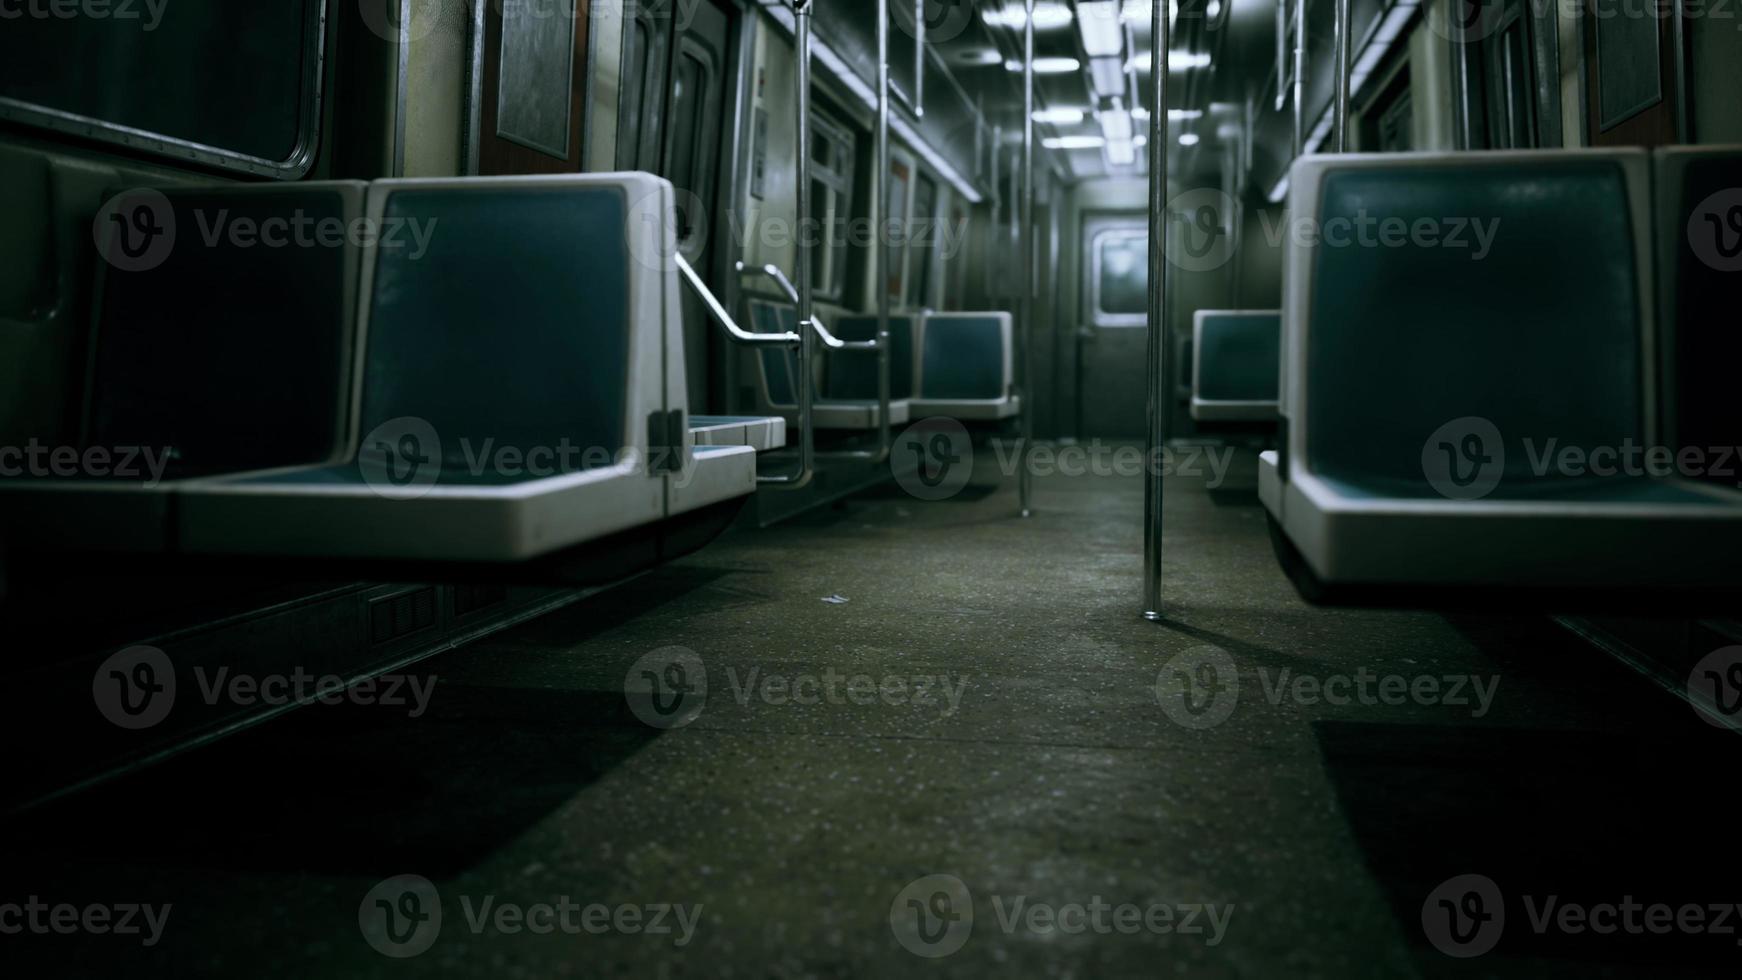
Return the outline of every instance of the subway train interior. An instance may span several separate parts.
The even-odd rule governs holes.
[[[0,961],[7,976],[1234,976],[1733,977],[1742,958],[1742,876],[1725,788],[1742,721],[1742,9],[1720,0],[0,0],[0,731]]]

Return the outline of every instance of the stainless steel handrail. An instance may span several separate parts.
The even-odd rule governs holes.
[[[1022,180],[1018,205],[1021,229],[1018,237],[1020,264],[1017,280],[1022,293],[1018,308],[1022,327],[1022,371],[1019,394],[1022,408],[1019,483],[1020,516],[1027,518],[1033,515],[1033,474],[1028,457],[1033,445],[1035,407],[1032,397],[1034,343],[1035,339],[1034,316],[1036,241],[1034,230],[1035,184],[1035,136],[1036,84],[1034,67],[1036,52],[1035,23],[1036,0],[1025,0],[1024,35],[1024,87]]]
[[[733,318],[681,253],[675,253],[676,266],[685,280],[702,301],[717,322],[723,327],[734,342],[751,346],[780,347],[790,348],[798,346],[803,338],[797,333],[762,334],[744,330]]]
[[[1334,139],[1335,151],[1340,154],[1349,152],[1351,139],[1349,128],[1351,105],[1351,81],[1352,67],[1351,60],[1353,44],[1351,18],[1352,0],[1335,0],[1335,25],[1334,48],[1335,52],[1334,125]]]
[[[1172,388],[1169,372],[1171,365],[1167,243],[1168,199],[1168,91],[1170,24],[1168,0],[1154,0],[1151,41],[1153,101],[1149,142],[1149,240],[1150,266],[1148,308],[1148,453],[1145,478],[1143,618],[1152,621],[1163,621],[1161,570],[1162,566],[1164,481],[1159,461],[1166,445]],[[1297,76],[1296,111],[1298,119],[1301,93]],[[1304,12],[1305,0],[1300,0],[1300,7]]]
[[[796,306],[799,299],[798,290],[780,268],[771,263],[757,269],[740,260],[736,265],[737,271],[742,274],[761,275],[775,282],[789,301]],[[878,349],[876,341],[849,342],[841,340],[828,330],[821,318],[813,312],[810,323],[821,341],[831,350],[852,351],[874,351]]]

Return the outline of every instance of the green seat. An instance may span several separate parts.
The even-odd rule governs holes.
[[[1278,311],[1202,311],[1194,317],[1191,410],[1194,418],[1203,421],[1263,421],[1277,418],[1280,376],[1281,317]]]

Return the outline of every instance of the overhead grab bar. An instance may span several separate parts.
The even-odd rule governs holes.
[[[803,338],[796,332],[765,334],[747,331],[740,327],[680,252],[675,257],[678,268],[690,286],[703,301],[714,318],[727,332],[734,342],[752,346],[795,347],[801,344]]]

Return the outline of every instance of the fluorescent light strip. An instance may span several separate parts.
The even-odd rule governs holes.
[[[1048,75],[1073,73],[1081,70],[1081,63],[1074,57],[1037,57],[1034,62],[1034,70],[1037,75]],[[1006,61],[1006,67],[1010,72],[1019,73],[1024,72],[1024,63],[1015,59]]]
[[[1125,33],[1121,18],[1121,10],[1118,0],[1079,0],[1077,24],[1085,53],[1092,58],[1117,56],[1123,53]]]
[[[1106,140],[1100,136],[1066,136],[1044,139],[1043,144],[1047,149],[1077,150],[1100,149],[1106,145]]]
[[[941,177],[973,205],[983,203],[985,197],[933,148],[892,106],[890,117],[891,131],[900,137]],[[868,108],[875,111],[878,102],[874,89],[854,72],[837,53],[812,33],[812,52],[817,62],[854,95]],[[796,30],[791,10],[783,5],[761,8],[791,36]]]

